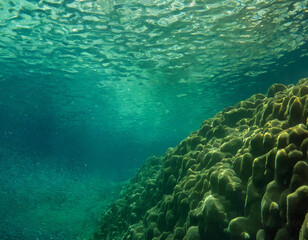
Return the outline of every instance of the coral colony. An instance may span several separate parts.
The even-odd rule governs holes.
[[[228,239],[232,240],[249,239],[265,240],[269,239],[282,240],[308,239],[308,165],[307,161],[308,141],[307,121],[308,113],[308,78],[300,80],[296,86],[287,86],[280,84],[275,84],[270,87],[266,95],[256,94],[245,100],[216,114],[213,118],[205,120],[199,130],[192,133],[176,147],[168,150],[162,158],[151,157],[132,180],[119,199],[113,203],[103,217],[100,226],[93,239],[160,240],[182,239],[186,240],[211,239]]]

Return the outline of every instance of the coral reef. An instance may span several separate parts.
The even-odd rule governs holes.
[[[117,201],[110,208],[102,218],[100,227],[93,239],[152,240],[169,240],[173,239],[196,240],[226,239],[230,240],[249,239],[263,240],[308,239],[308,163],[307,159],[308,143],[307,119],[308,115],[308,78],[300,80],[296,86],[285,86],[281,84],[275,84],[269,88],[267,95],[255,94],[250,98],[220,112],[211,119],[205,120],[199,130],[192,133],[176,147],[168,150],[162,158],[153,157],[149,159]]]

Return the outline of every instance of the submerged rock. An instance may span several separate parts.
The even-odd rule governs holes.
[[[287,87],[281,84],[275,84],[268,89],[267,97],[257,94],[233,107],[230,107],[219,113],[212,119],[205,120],[199,131],[194,132],[176,147],[168,150],[162,158],[150,158],[123,192],[121,196],[102,217],[101,225],[92,239],[151,240],[176,240],[252,239],[263,240],[308,239],[308,134],[306,127],[308,112],[308,78],[299,81],[298,85]]]
[[[285,90],[288,88],[285,85],[281,84],[274,84],[268,89],[267,96],[268,97],[274,97],[274,95],[278,92],[280,92]]]

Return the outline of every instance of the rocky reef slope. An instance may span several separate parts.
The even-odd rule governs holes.
[[[118,199],[103,216],[100,228],[92,239],[155,240],[179,239],[190,240],[212,240],[216,239],[233,240],[247,239],[268,240],[277,240],[308,239],[308,133],[307,129],[308,105],[308,77],[299,81],[297,85],[287,87],[281,84],[275,84],[270,87],[266,95],[256,94],[246,100],[225,109],[212,118],[204,121],[200,129],[192,133],[176,147],[168,150],[162,158],[150,157]]]

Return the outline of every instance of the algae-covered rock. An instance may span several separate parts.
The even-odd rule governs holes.
[[[229,126],[235,126],[238,121],[244,118],[249,118],[253,116],[253,111],[255,110],[251,109],[240,108],[238,109],[233,109],[229,111],[224,114],[224,119],[225,117],[224,124],[225,124]]]
[[[277,231],[275,238],[273,239],[275,240],[295,240],[291,235],[287,228],[285,227],[281,228]]]
[[[268,97],[274,97],[275,93],[283,91],[287,89],[287,87],[285,85],[281,84],[274,84],[268,89],[267,96]]]
[[[184,240],[200,240],[201,238],[199,233],[198,226],[191,226],[188,230],[184,238]]]
[[[305,217],[305,219],[302,225],[299,236],[299,240],[308,240],[308,212]]]
[[[183,239],[185,235],[185,229],[182,227],[176,227],[174,231],[174,239]]]
[[[232,138],[232,139],[225,143],[220,147],[220,150],[221,152],[230,153],[233,155],[235,155],[239,148],[240,150],[241,146],[242,148],[243,142],[241,138]]]
[[[299,231],[305,218],[305,216],[308,212],[308,186],[301,186],[293,193],[288,195],[287,198],[287,225],[290,232],[293,237],[298,238]]]
[[[306,128],[308,113],[308,78],[299,81],[297,86],[272,85],[267,92],[267,97],[262,94],[256,94],[246,100],[225,109],[202,123],[200,130],[193,132],[177,146],[168,150],[162,158],[153,157],[149,159],[127,186],[118,200],[113,203],[103,216],[100,226],[92,239],[97,240],[119,239],[124,240],[214,240],[218,239],[233,240],[249,239],[266,240],[308,240],[308,132]]]
[[[240,177],[243,181],[247,181],[250,176],[251,178],[252,173],[252,169],[253,159],[252,155],[250,153],[246,153],[242,156],[240,168],[240,174],[239,172]]]
[[[258,133],[253,135],[250,141],[250,151],[252,154],[253,155],[258,156],[264,153],[264,148],[263,141],[264,135],[262,133]]]
[[[282,224],[282,220],[280,216],[279,202],[280,196],[284,188],[279,184],[275,181],[273,181],[267,185],[267,188],[262,200],[261,205],[261,221],[262,225],[265,230],[266,235],[271,237],[272,239],[276,234],[276,233],[281,226]]]
[[[281,186],[289,185],[291,179],[292,173],[292,168],[291,163],[285,150],[283,149],[282,149],[277,152],[275,160],[275,179]]]
[[[293,126],[302,122],[302,111],[303,107],[301,101],[300,102],[299,98],[295,98],[295,100],[294,98],[291,104],[290,102],[290,108],[289,112],[288,123],[291,125],[289,126]],[[291,103],[291,98],[290,101]]]
[[[293,173],[290,185],[291,190],[294,191],[298,188],[303,185],[308,185],[308,166],[307,162],[303,161],[298,161],[294,167],[293,172]]]

